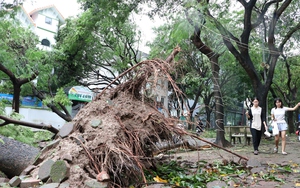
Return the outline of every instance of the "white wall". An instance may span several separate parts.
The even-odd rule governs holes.
[[[61,118],[55,113],[51,111],[43,109],[38,109],[24,108],[20,108],[20,113],[23,117],[24,116],[21,120],[21,121],[25,121],[33,123],[38,123],[36,124],[42,123],[47,125],[51,124],[54,127],[58,129],[59,129],[64,125],[66,121]],[[10,114],[12,110],[12,108],[10,107],[6,107],[5,110],[7,114]]]
[[[42,11],[38,13],[38,15],[34,20],[36,24],[36,26],[42,28],[51,32],[57,33],[58,29],[59,20],[56,19],[54,13],[49,9],[45,9],[47,10],[42,10]],[[52,23],[50,24],[45,23],[45,18],[48,17],[52,19]]]

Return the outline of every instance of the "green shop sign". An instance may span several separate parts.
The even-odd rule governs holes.
[[[84,101],[88,102],[92,101],[94,94],[89,88],[81,86],[75,86],[71,88],[70,89],[68,92],[68,98],[71,100]]]

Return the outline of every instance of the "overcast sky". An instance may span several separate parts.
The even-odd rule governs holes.
[[[76,16],[79,12],[80,14],[80,6],[77,2],[77,0],[26,0],[23,5],[27,12],[29,12],[36,8],[38,8],[54,4],[61,14],[66,18],[70,16]],[[141,29],[142,39],[141,37],[142,42],[139,47],[139,51],[140,50],[148,54],[150,49],[146,46],[147,41],[151,41],[153,40],[155,36],[152,31],[152,28],[161,25],[163,22],[158,18],[157,18],[153,20],[149,19],[147,16],[143,15],[138,15],[140,16],[134,16],[134,19],[139,27],[140,31]]]
[[[39,8],[45,6],[52,5],[52,4],[56,6],[56,7],[64,17],[65,18],[69,17],[70,16],[76,16],[80,11],[80,6],[77,2],[77,0],[37,0],[26,0],[23,5],[25,9],[29,12],[36,8]]]

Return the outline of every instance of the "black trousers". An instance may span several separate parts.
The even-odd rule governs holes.
[[[252,127],[251,125],[250,129],[252,136],[252,141],[254,150],[258,150],[258,148],[260,144],[262,134],[262,130],[259,131],[259,130],[252,128]]]

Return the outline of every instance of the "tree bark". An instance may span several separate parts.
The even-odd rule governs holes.
[[[220,68],[218,62],[219,54],[215,52],[202,41],[201,36],[201,29],[195,26],[194,27],[195,29],[194,34],[192,37],[192,41],[198,50],[209,58],[211,65],[211,69],[213,77],[214,92],[215,106],[216,111],[215,112],[216,123],[217,127],[216,126],[217,133],[216,144],[222,147],[226,147],[232,145],[225,139],[224,120],[224,112],[223,103],[219,81],[219,72]]]
[[[68,122],[72,121],[72,118],[70,114],[66,108],[65,106],[61,105],[61,107],[63,111],[63,112],[58,109],[59,108],[55,106],[57,105],[51,104],[47,104],[47,108],[48,106],[52,111],[53,112],[57,114],[57,115],[63,119]],[[33,87],[32,87],[34,95],[41,100],[41,101],[45,99],[45,98],[44,94],[40,92],[37,88]]]
[[[295,118],[293,118],[294,112],[295,111],[288,111],[287,114],[287,120],[288,126],[288,130],[290,134],[293,133],[295,133],[295,128],[293,119]]]
[[[216,127],[217,132],[216,143],[219,147],[220,146],[226,147],[231,145],[225,138],[224,119],[224,115],[223,98],[222,98],[220,85],[219,78],[219,72],[220,68],[218,62],[218,58],[219,56],[215,54],[215,55],[210,58],[213,75],[214,90],[215,106],[216,111],[215,112],[215,118],[217,129]]]
[[[21,86],[18,84],[15,83],[13,84],[14,92],[12,106],[12,110],[17,113],[19,113],[20,107],[20,100]]]
[[[3,140],[4,144],[0,141],[0,168],[2,172],[6,174],[9,178],[11,178],[15,176],[19,176],[24,169],[33,163],[35,159],[39,152],[39,149],[33,147],[15,140],[5,137],[0,135],[0,140]]]

